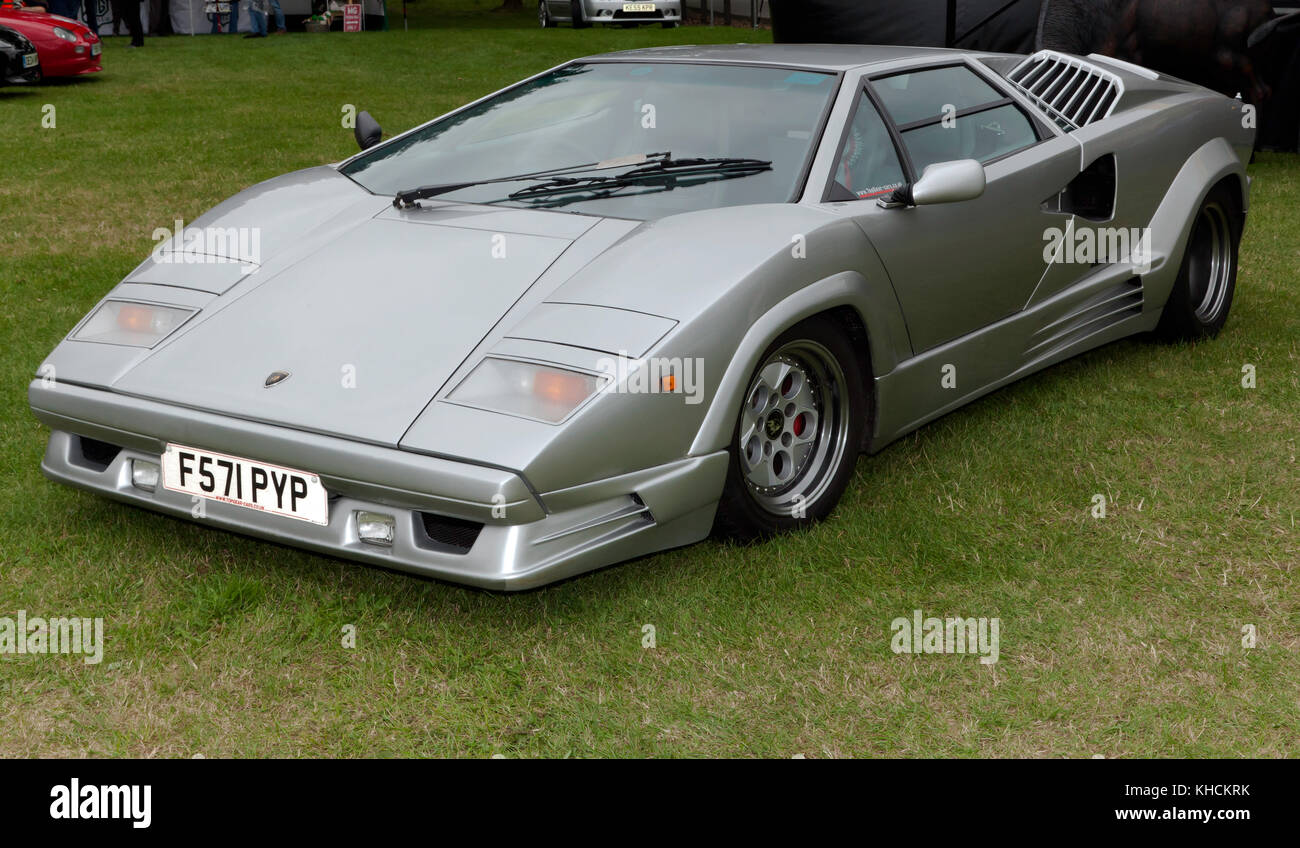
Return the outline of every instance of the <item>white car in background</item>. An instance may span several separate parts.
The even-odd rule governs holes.
[[[570,23],[576,28],[584,28],[594,23],[619,24],[630,27],[645,23],[659,23],[665,28],[677,27],[683,19],[681,0],[648,0],[644,2],[631,2],[627,0],[539,0],[538,18],[543,28],[557,27],[560,23]]]

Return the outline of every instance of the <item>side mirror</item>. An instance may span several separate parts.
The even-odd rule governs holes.
[[[362,111],[357,115],[354,128],[354,136],[361,150],[366,150],[380,142],[383,134],[382,128],[367,111]]]
[[[881,205],[892,207],[931,205],[957,202],[975,199],[983,194],[987,184],[983,166],[977,160],[967,159],[932,164],[926,167],[921,177],[915,183],[901,187],[885,200],[881,200]]]

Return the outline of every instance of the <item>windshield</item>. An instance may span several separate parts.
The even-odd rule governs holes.
[[[577,193],[565,198],[562,210],[645,220],[688,211],[727,206],[791,201],[799,185],[823,117],[836,87],[834,74],[774,68],[695,64],[610,62],[570,65],[509,90],[362,155],[343,166],[340,171],[374,193],[387,195],[429,184],[485,180],[642,154],[671,153],[672,157],[736,157],[770,160],[772,169],[740,178],[708,181],[676,188],[598,198]],[[440,196],[439,200],[500,203],[518,207],[538,205],[527,199],[506,200],[508,194],[532,183],[516,181],[463,188]],[[602,175],[618,175],[619,170],[604,170]]]

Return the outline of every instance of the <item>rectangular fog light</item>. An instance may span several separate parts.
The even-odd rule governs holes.
[[[160,476],[160,467],[157,463],[133,458],[131,462],[131,477],[132,485],[143,490],[152,491],[156,490]]]
[[[358,511],[354,514],[359,538],[364,542],[370,544],[391,547],[394,539],[395,519],[392,515],[373,512]]]

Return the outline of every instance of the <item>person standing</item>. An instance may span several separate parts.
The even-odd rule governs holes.
[[[98,36],[99,26],[96,10],[96,4],[97,0],[85,0],[80,4],[84,9],[84,15],[87,26],[94,33]]]
[[[213,12],[209,15],[211,22],[210,34],[218,34],[222,31],[221,16],[219,10],[219,3],[214,0],[205,5],[212,7]],[[238,29],[238,0],[229,0],[228,5],[229,12],[227,33],[235,33]]]
[[[160,36],[172,34],[170,15],[170,0],[149,0],[149,34]]]
[[[244,38],[267,38],[267,24],[268,0],[251,0],[249,10],[251,29],[250,33],[246,34]]]
[[[271,9],[274,14],[277,34],[286,34],[285,19],[284,14],[281,8],[280,0],[270,0]]]
[[[119,17],[126,26],[131,38],[130,48],[144,47],[144,42],[140,12],[140,0],[111,0],[115,16]]]

